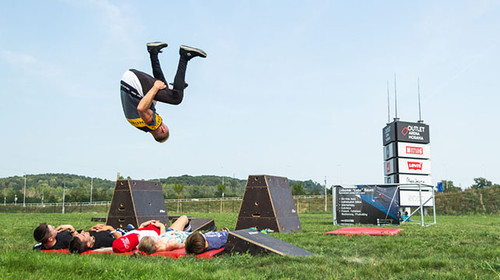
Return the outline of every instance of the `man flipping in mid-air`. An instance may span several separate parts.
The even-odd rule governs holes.
[[[149,53],[153,72],[153,77],[143,72],[133,69],[126,71],[122,77],[120,91],[123,110],[126,118],[130,124],[143,131],[151,133],[155,140],[161,143],[166,141],[169,136],[169,130],[162,119],[156,112],[155,105],[157,101],[177,105],[182,102],[184,89],[187,85],[185,82],[185,74],[188,62],[191,58],[199,56],[205,58],[207,54],[202,50],[182,45],[179,50],[180,58],[172,89],[168,87],[159,63],[158,56],[162,49],[168,46],[168,43],[158,42],[147,43],[147,49]]]

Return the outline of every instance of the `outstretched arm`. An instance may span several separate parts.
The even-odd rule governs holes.
[[[138,105],[137,108],[139,115],[144,122],[148,124],[152,122],[154,117],[153,112],[150,108],[150,107],[153,102],[155,97],[159,90],[166,88],[166,84],[159,80],[156,80],[153,86],[141,100]]]
[[[88,231],[94,231],[98,232],[103,231],[109,231],[113,236],[113,237],[117,238],[122,236],[121,233],[116,231],[112,226],[108,225],[101,224],[97,224],[88,229],[90,230]]]
[[[141,224],[140,224],[138,228],[143,228],[150,224],[160,223],[158,220],[149,220],[147,221],[146,221]]]
[[[62,225],[58,226],[55,230],[57,231],[55,232],[69,231],[70,233],[74,233],[75,231],[74,227],[71,225]]]
[[[165,225],[159,221],[155,221],[150,224],[152,224],[160,229],[160,234],[166,233],[165,232]]]

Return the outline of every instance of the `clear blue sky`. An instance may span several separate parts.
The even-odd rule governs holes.
[[[243,179],[252,174],[272,174],[299,180],[311,179],[323,183],[325,176],[329,184],[383,183],[382,129],[388,121],[387,82],[391,95],[391,119],[394,115],[394,74],[397,74],[398,116],[403,121],[418,121],[417,79],[420,78],[422,118],[430,126],[433,182],[448,178],[463,188],[472,185],[474,177],[484,177],[499,184],[500,136],[497,123],[500,118],[499,65],[500,2],[496,1],[203,1],[6,1],[0,11],[0,108],[4,121],[0,129],[0,177],[44,173],[70,173],[114,180],[117,172],[135,179],[149,179],[183,175],[225,175]],[[173,80],[178,59],[178,47],[182,44],[203,48],[208,54],[208,59],[193,59],[189,65],[186,79],[189,84],[183,103],[178,106],[159,104],[156,108],[171,130],[171,138],[164,144],[157,144],[151,136],[131,127],[123,116],[119,95],[119,81],[124,71],[132,67],[151,73],[145,43],[158,40],[168,42],[169,46],[159,57],[168,81]]]

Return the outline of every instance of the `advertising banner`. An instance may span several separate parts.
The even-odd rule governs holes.
[[[395,126],[395,122],[394,122],[387,124],[383,129],[383,144],[385,147],[388,143],[396,141],[396,135],[395,131],[396,127]]]
[[[384,173],[386,176],[391,174],[398,173],[397,168],[396,163],[397,165],[397,159],[389,159],[391,160],[384,161]]]
[[[383,129],[383,144],[384,146],[391,142],[397,141],[415,143],[421,143],[426,144],[430,143],[430,139],[429,126],[423,123],[404,122],[400,121],[396,121],[389,124]]]
[[[384,155],[384,160],[387,160],[391,158],[397,157],[418,158],[425,159],[429,159],[431,155],[430,150],[430,144],[423,144],[403,142],[393,142],[383,147]]]
[[[399,220],[397,216],[399,209],[399,190],[397,186],[362,185],[359,185],[353,188],[347,188],[339,187],[335,188],[336,192],[336,215],[338,224],[373,224],[377,225],[390,223],[393,224],[399,224]]]
[[[430,160],[422,159],[414,159],[402,158],[398,158],[397,161],[397,167],[398,173],[417,174],[431,174],[431,162]]]
[[[392,158],[397,157],[396,145],[395,141],[384,146],[383,150],[384,156],[384,160],[387,160]]]
[[[397,142],[397,156],[400,157],[416,158],[429,159],[430,157],[430,144],[421,144],[415,143],[401,142]]]
[[[384,179],[384,183],[389,184],[395,183],[408,184],[422,184],[431,185],[432,183],[432,177],[429,175],[425,175],[405,174],[391,174],[393,175],[385,176]]]

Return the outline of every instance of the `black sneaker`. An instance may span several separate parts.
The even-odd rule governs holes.
[[[187,88],[188,87],[188,83],[185,82],[184,84],[184,88]],[[168,83],[172,86],[174,86],[174,83]]]
[[[163,42],[149,42],[151,43],[147,43],[147,48],[148,52],[153,53],[159,53],[163,52],[160,50],[168,46],[168,44]]]
[[[190,46],[181,45],[180,47],[179,54],[189,59],[199,56],[200,57],[206,58],[207,56],[207,55],[203,50],[195,48],[189,47]]]

